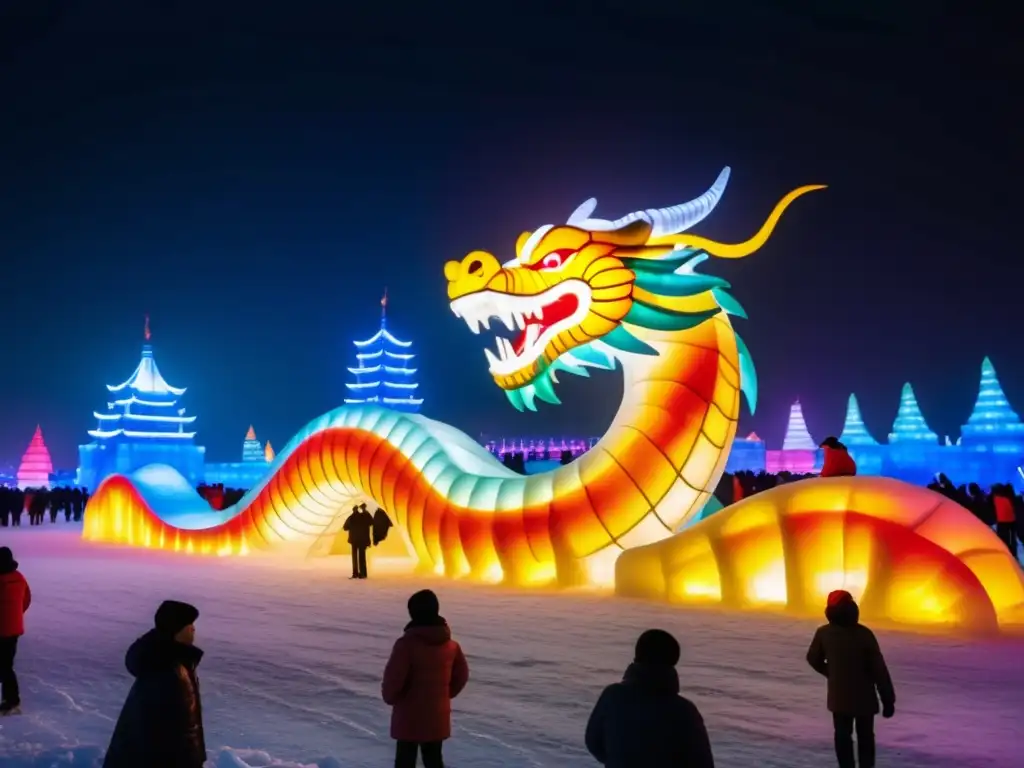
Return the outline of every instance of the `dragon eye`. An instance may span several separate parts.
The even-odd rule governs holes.
[[[552,270],[557,269],[563,266],[575,252],[573,249],[562,249],[553,251],[544,256],[541,260],[531,265],[530,268],[534,270]]]

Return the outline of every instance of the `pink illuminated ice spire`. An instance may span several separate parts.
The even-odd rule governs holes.
[[[53,470],[51,458],[43,438],[40,425],[38,425],[17,471],[18,488],[32,488],[49,487],[49,477]]]

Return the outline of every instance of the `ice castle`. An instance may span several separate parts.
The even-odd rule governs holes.
[[[141,358],[132,375],[119,385],[106,385],[110,398],[105,411],[92,413],[98,422],[96,428],[88,432],[93,442],[79,446],[79,463],[77,485],[94,490],[110,474],[126,474],[149,464],[164,464],[173,467],[194,485],[204,481],[205,447],[195,445],[194,416],[187,416],[185,409],[179,406],[178,399],[185,394],[186,388],[172,387],[162,376],[155,361],[147,316]]]
[[[413,342],[399,340],[388,330],[386,322],[387,294],[386,290],[381,302],[381,318],[379,330],[369,339],[353,342],[357,349],[357,365],[347,370],[356,377],[356,381],[346,384],[352,396],[343,400],[347,404],[375,403],[400,411],[414,413],[418,412],[424,400],[415,396],[419,385],[415,380],[416,369],[411,366],[415,355],[409,351]]]
[[[850,396],[843,428],[839,436],[857,462],[859,474],[889,476],[920,484],[930,483],[938,472],[944,473],[957,484],[973,482],[986,486],[999,482],[1012,482],[1024,488],[1024,479],[1018,470],[1024,463],[1024,423],[1007,401],[990,358],[982,361],[979,391],[973,410],[955,442],[948,437],[941,444],[938,434],[928,426],[911,384],[907,382],[902,388],[898,410],[886,444],[879,443],[866,429],[855,394]],[[765,451],[765,461],[759,461],[750,439],[736,442],[742,452],[730,457],[729,470],[806,471],[809,451],[830,433],[821,433],[816,440],[811,437],[798,402],[793,404],[782,451]],[[814,464],[820,469],[820,452]]]

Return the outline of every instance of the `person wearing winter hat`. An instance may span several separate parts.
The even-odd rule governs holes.
[[[827,678],[827,707],[833,716],[835,753],[841,768],[875,768],[875,753],[874,718],[879,712],[879,698],[882,716],[888,719],[895,714],[895,692],[893,683],[876,637],[869,628],[859,623],[859,608],[852,595],[843,589],[828,594],[825,615],[828,623],[817,628],[807,653],[807,661],[814,670]],[[856,761],[853,738],[856,731]]]
[[[13,668],[19,639],[24,633],[24,614],[29,609],[32,597],[28,582],[18,569],[18,563],[14,558],[11,549],[5,546],[0,548],[0,716],[20,713],[20,694],[17,677]]]
[[[395,643],[383,674],[382,695],[384,702],[392,707],[391,735],[396,741],[395,768],[415,768],[418,754],[422,754],[424,768],[443,768],[442,743],[451,736],[451,701],[464,689],[469,677],[469,667],[460,645],[451,638],[451,632],[444,618],[440,615],[438,598],[432,590],[421,590],[410,597],[407,605],[410,618],[403,635]]]
[[[198,609],[187,603],[169,600],[159,605],[154,618],[154,628],[136,640],[127,651],[125,662],[128,671],[135,679],[116,724],[104,762],[104,768],[201,768],[206,759],[200,692],[196,669],[204,653],[194,645],[195,623],[199,615]]]
[[[585,744],[589,752],[607,768],[674,768],[681,765],[690,768],[713,768],[714,761],[708,733],[698,708],[689,700],[679,695],[680,684],[676,667],[681,655],[679,643],[670,633],[659,629],[651,629],[642,633],[636,642],[634,660],[627,668],[623,680],[604,688],[590,716],[585,730]]]

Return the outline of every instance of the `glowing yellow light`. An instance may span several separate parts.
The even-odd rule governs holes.
[[[672,538],[622,553],[617,566],[617,592],[624,595],[698,603],[707,600],[693,566],[713,560],[723,575],[722,582],[740,584],[740,591],[722,589],[720,604],[731,608],[780,606],[796,614],[821,617],[828,591],[844,588],[860,600],[864,619],[920,627],[949,627],[987,633],[1024,622],[1024,573],[995,534],[966,510],[928,490],[885,478],[856,477],[808,480],[780,486],[733,505]],[[858,502],[871,504],[870,509],[859,509]],[[829,492],[842,501],[826,499]],[[658,570],[665,575],[650,578]]]

